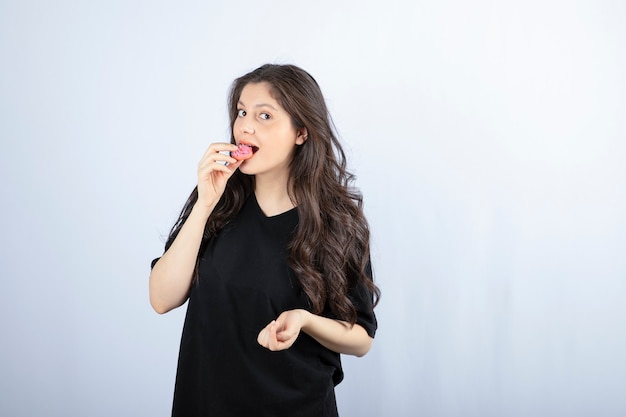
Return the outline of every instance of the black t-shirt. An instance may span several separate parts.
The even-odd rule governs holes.
[[[338,416],[333,387],[343,379],[340,355],[324,347],[302,331],[293,346],[285,351],[273,352],[257,344],[257,335],[266,325],[285,311],[293,309],[310,309],[307,297],[301,289],[298,279],[287,263],[287,246],[298,223],[297,208],[269,218],[265,216],[252,193],[236,217],[210,241],[201,255],[198,282],[192,284],[180,348],[172,416],[244,416],[301,417]],[[377,325],[372,309],[371,293],[355,287],[349,294],[357,309],[357,321],[373,338]]]

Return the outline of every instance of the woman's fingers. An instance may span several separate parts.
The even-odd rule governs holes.
[[[274,325],[275,321],[271,321],[266,327],[262,329],[258,336],[257,340],[260,345],[264,347],[269,349],[270,329],[273,325]]]
[[[278,323],[274,322],[270,325],[269,333],[269,337],[268,348],[272,351],[280,350],[279,349],[278,342],[276,338],[276,334],[277,324]]]
[[[257,340],[260,345],[272,351],[281,350],[281,346],[279,341],[277,338],[277,330],[278,326],[276,321],[271,321],[259,334]]]
[[[271,322],[259,333],[257,340],[260,345],[272,351],[278,351],[287,349],[291,347],[297,338],[298,332],[291,329],[287,326],[288,322],[283,321],[280,318]]]
[[[237,146],[232,144],[226,143],[212,143],[207,149],[200,160],[200,164],[205,166],[211,163],[216,162],[227,162],[230,164],[236,163],[236,160],[230,156],[230,152],[236,150]]]
[[[234,163],[227,166],[222,163],[218,162],[212,162],[207,164],[200,167],[198,174],[200,178],[204,178],[206,180],[211,180],[210,175],[216,172],[222,172],[230,176],[236,169],[240,164],[236,164]]]
[[[235,150],[237,146],[227,143],[213,143],[207,149],[198,164],[198,202],[209,207],[217,203],[224,191],[227,182],[230,177],[242,163],[229,156],[229,152]]]
[[[203,158],[207,156],[215,153],[236,151],[237,150],[237,146],[233,144],[224,142],[215,142],[210,145],[205,152],[203,156]]]

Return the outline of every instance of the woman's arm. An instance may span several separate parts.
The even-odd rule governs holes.
[[[205,225],[211,211],[195,205],[171,246],[157,262],[151,271],[149,283],[150,303],[155,311],[162,314],[180,306],[187,300]]]
[[[367,333],[363,327],[357,324],[353,326],[345,322],[316,315],[302,309],[285,311],[275,320],[268,324],[259,334],[258,343],[272,351],[284,350],[292,346],[301,331],[306,333],[327,348],[339,353],[362,357],[370,350],[373,340]]]
[[[198,254],[207,220],[223,193],[228,180],[241,163],[223,152],[236,150],[237,146],[227,143],[213,143],[209,147],[198,164],[198,198],[173,243],[153,267],[150,276],[149,284],[150,302],[155,311],[162,314],[180,306],[187,300],[192,280]],[[229,162],[228,167],[223,162]]]

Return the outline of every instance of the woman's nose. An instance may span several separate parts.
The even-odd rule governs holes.
[[[241,126],[242,133],[253,134],[254,132],[254,128],[251,123],[247,122],[242,123],[242,128]]]

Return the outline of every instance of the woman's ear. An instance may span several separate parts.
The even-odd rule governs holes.
[[[302,145],[308,138],[308,132],[306,128],[300,128],[302,129],[298,129],[297,133],[298,135],[296,139],[296,144],[298,145]]]

